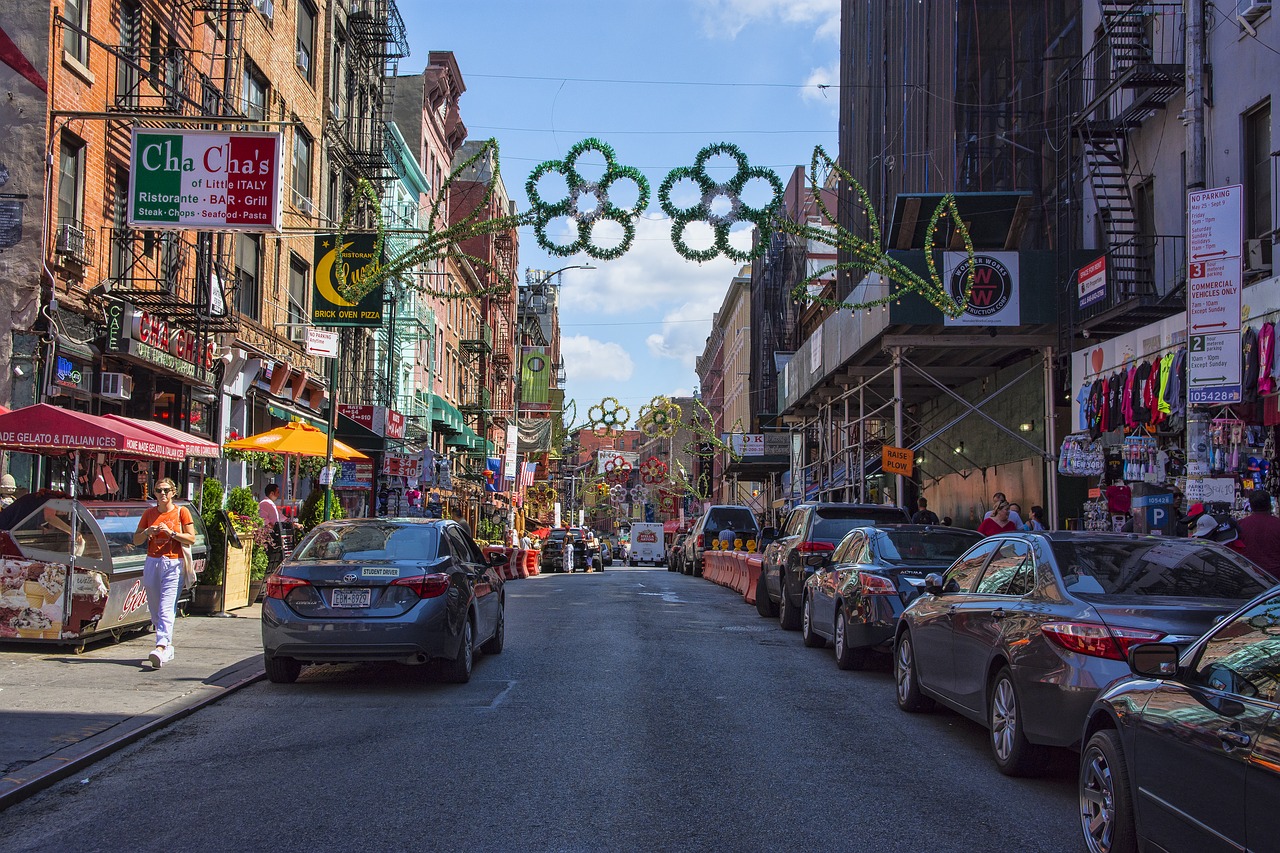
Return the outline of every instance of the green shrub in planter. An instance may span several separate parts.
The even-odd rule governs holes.
[[[299,510],[299,523],[303,525],[304,532],[309,531],[324,520],[324,496],[326,491],[324,487],[314,487],[303,502]],[[342,519],[346,517],[345,512],[335,493],[331,501],[331,519]]]
[[[224,491],[223,483],[212,477],[208,477],[203,481],[201,500],[201,512],[206,532],[208,552],[204,569],[199,576],[198,583],[206,585],[221,585],[225,561],[223,528],[220,511],[222,507]]]

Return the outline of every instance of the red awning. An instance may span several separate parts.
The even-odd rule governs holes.
[[[663,526],[664,534],[677,533],[682,532],[681,522],[677,519],[673,519],[664,522]]]
[[[0,449],[37,453],[84,451],[130,457],[179,461],[186,457],[183,447],[169,439],[119,421],[86,414],[47,404],[38,404],[0,414]]]
[[[212,442],[184,432],[163,423],[148,421],[111,414],[102,416],[106,419],[122,423],[144,432],[152,434],[183,447],[187,457],[216,458],[221,457],[221,450],[218,445]]]

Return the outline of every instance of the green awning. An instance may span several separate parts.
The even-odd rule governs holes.
[[[432,399],[431,415],[433,424],[442,430],[453,433],[462,433],[464,426],[464,419],[459,410],[446,401],[434,395]]]

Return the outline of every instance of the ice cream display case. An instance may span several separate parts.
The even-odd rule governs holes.
[[[147,545],[134,545],[133,536],[143,512],[153,505],[144,501],[110,502],[51,498],[0,531],[0,639],[41,641],[76,646],[108,632],[116,637],[149,625],[151,616],[142,577]],[[209,543],[198,511],[188,504],[198,534],[192,548],[196,572],[203,570]],[[190,598],[190,590],[181,591],[179,607]],[[66,579],[71,568],[73,583],[67,596]]]

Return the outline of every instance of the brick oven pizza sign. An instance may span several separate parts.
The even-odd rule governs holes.
[[[281,133],[200,131],[196,130],[133,128],[127,222],[130,226],[151,229],[247,231],[281,231],[281,172],[282,140]]]

